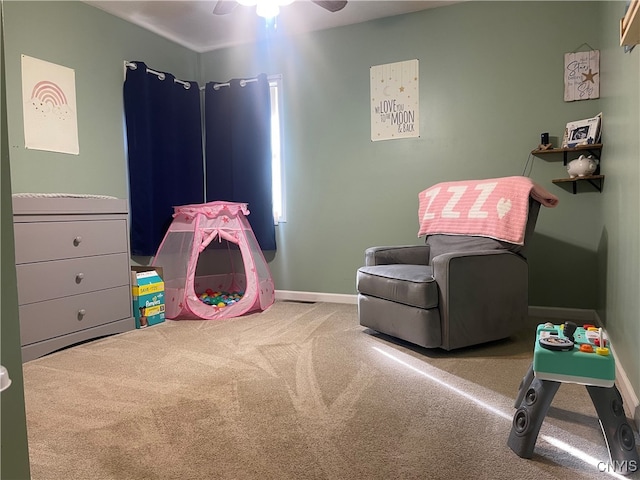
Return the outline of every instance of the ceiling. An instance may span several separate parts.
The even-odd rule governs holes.
[[[253,42],[263,37],[267,28],[265,20],[255,15],[255,7],[238,6],[228,15],[214,15],[213,11],[217,1],[193,1],[189,0],[171,1],[160,0],[152,1],[131,1],[102,0],[85,2],[200,53],[226,47]],[[332,13],[307,0],[296,0],[292,4],[282,7],[278,17],[275,32],[271,26],[271,34],[288,35],[342,26],[436,7],[456,2],[448,1],[416,1],[380,0],[374,1],[352,0],[340,11]]]

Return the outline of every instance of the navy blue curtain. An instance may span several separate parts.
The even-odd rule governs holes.
[[[276,250],[276,243],[272,201],[271,130],[271,112],[269,83],[266,74],[261,74],[254,80],[248,81],[233,79],[226,85],[214,82],[207,82],[205,92],[205,125],[206,193],[207,201],[220,200],[247,203],[251,214],[247,217],[262,250]]]
[[[204,202],[204,180],[202,146],[201,105],[199,88],[197,82],[187,82],[189,87],[175,80],[173,75],[163,72],[147,72],[147,67],[142,61],[131,62],[136,68],[128,67],[124,87],[124,106],[127,131],[131,232],[131,255],[154,256],[172,220],[173,206]]]

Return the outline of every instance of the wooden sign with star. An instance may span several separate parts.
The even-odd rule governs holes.
[[[564,59],[564,101],[573,101],[593,99],[599,98],[599,59],[600,53],[598,49],[584,52],[574,52],[565,54]]]

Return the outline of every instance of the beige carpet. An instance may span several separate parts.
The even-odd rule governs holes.
[[[253,479],[549,479],[611,478],[598,471],[597,461],[608,461],[608,452],[586,388],[576,385],[562,385],[545,420],[532,460],[520,459],[506,446],[517,388],[531,361],[536,318],[511,340],[455,352],[415,348],[358,326],[356,305],[278,302],[265,312],[225,321],[174,321],[80,345],[24,364],[24,375],[32,480]],[[592,465],[579,458],[583,453],[596,461]],[[577,451],[557,446],[556,438]]]

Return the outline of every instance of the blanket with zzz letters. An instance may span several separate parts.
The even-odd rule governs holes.
[[[439,183],[419,193],[419,236],[435,234],[445,234],[483,236],[523,246],[529,208],[529,198],[532,197],[546,207],[555,207],[558,203],[558,198],[526,176],[514,176],[489,179],[456,181]]]

